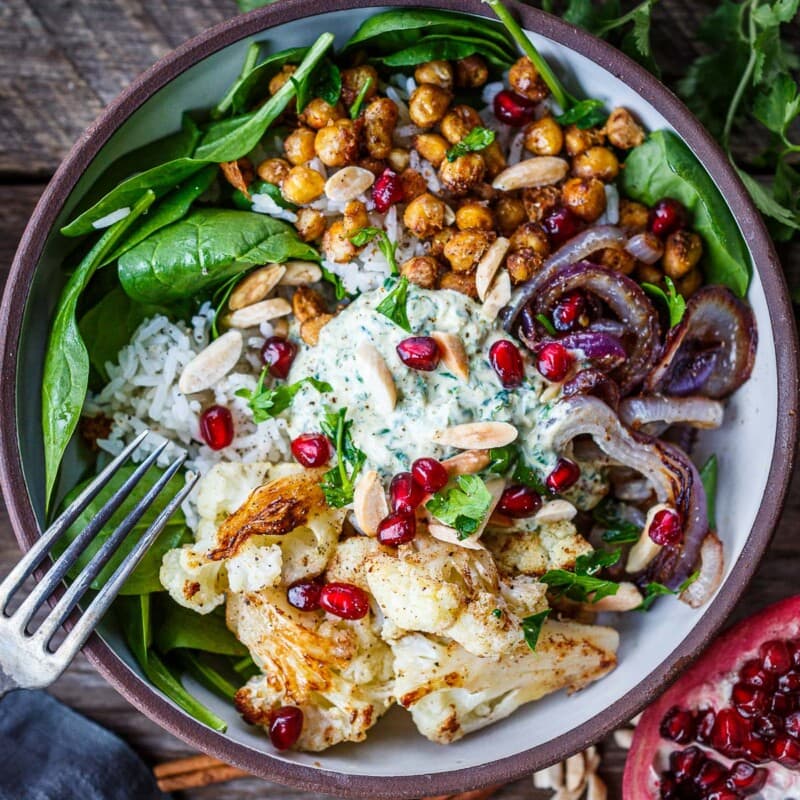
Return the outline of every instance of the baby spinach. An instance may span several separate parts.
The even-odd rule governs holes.
[[[514,56],[509,54],[507,50],[483,38],[455,35],[427,35],[423,40],[408,47],[376,58],[386,67],[407,67],[433,60],[459,60],[475,54],[483,56],[490,65],[501,71],[508,68],[514,62]]]
[[[235,114],[242,113],[256,101],[267,94],[270,80],[287,64],[295,65],[300,63],[308,52],[308,47],[295,47],[269,55],[249,72],[241,76],[231,89],[229,93],[231,98],[230,107]]]
[[[574,124],[581,129],[587,129],[596,126],[605,124],[609,114],[605,111],[604,102],[594,99],[587,99],[576,102],[570,109],[555,117],[556,122],[563,126]]]
[[[289,79],[295,84],[297,110],[302,111],[313,98],[319,97],[333,107],[337,104],[341,95],[342,83],[340,70],[333,62],[326,58],[321,61],[315,70],[308,73],[303,80],[298,80],[294,75]]]
[[[704,275],[709,283],[726,285],[741,297],[746,294],[750,277],[750,257],[735,219],[716,185],[686,144],[676,134],[662,129],[652,133],[644,143],[629,152],[622,175],[622,190],[628,197],[652,205],[664,196],[680,200],[693,215],[692,227],[703,237],[705,249],[703,264]]]
[[[246,197],[240,190],[234,190],[233,199],[233,204],[238,208],[245,210],[251,210],[253,206],[253,202],[252,198],[257,195],[265,194],[269,196],[275,204],[284,209],[291,211],[296,211],[298,207],[284,199],[279,186],[275,184],[259,180],[255,180],[249,187],[251,198]]]
[[[350,116],[353,120],[357,119],[359,115],[367,94],[373,83],[373,79],[370,75],[364,83],[358,93],[350,109]]]
[[[126,293],[135,300],[146,303],[164,303],[195,296],[220,284],[251,266],[269,263],[280,263],[290,259],[318,260],[318,253],[300,240],[294,228],[286,223],[261,214],[229,209],[199,209],[180,221],[160,230],[122,255],[118,263],[119,279]]]
[[[235,672],[230,677],[223,674],[216,664],[209,663],[220,660],[201,652],[197,652],[190,650],[180,650],[175,652],[175,659],[181,668],[199,683],[225,700],[233,702],[241,681],[234,684],[231,679],[237,677]]]
[[[238,77],[215,107],[210,112],[211,119],[218,119],[224,116],[231,107],[236,91],[242,83],[252,72],[256,66],[261,49],[261,42],[252,42],[248,47]]]
[[[240,657],[247,654],[247,648],[235,638],[225,624],[224,614],[214,612],[203,615],[179,605],[166,595],[161,595],[157,598],[158,626],[154,632],[155,646],[164,655],[177,648],[199,650],[205,652]]]
[[[148,191],[135,202],[129,215],[112,226],[104,233],[71,275],[59,299],[50,333],[44,364],[42,391],[42,419],[45,465],[46,505],[49,503],[60,463],[68,443],[77,425],[86,394],[90,365],[88,353],[77,324],[76,311],[78,300],[96,270],[143,212],[151,205],[155,198],[154,192]]]
[[[648,283],[642,283],[642,289],[656,299],[660,299],[667,309],[668,313],[670,328],[672,328],[679,324],[683,317],[686,309],[686,302],[683,296],[678,293],[672,280],[666,275],[664,279],[667,287],[666,293],[661,287],[654,284]]]

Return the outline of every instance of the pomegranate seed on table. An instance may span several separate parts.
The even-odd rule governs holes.
[[[575,330],[578,326],[582,324],[582,318],[585,319],[586,310],[586,297],[581,291],[577,290],[566,293],[555,306],[552,312],[552,320],[554,328],[560,332],[570,332]]]
[[[387,167],[375,181],[372,187],[372,197],[376,210],[380,213],[386,213],[392,205],[405,201],[405,196],[400,177],[395,171]]]
[[[293,746],[299,738],[303,728],[303,713],[301,709],[295,706],[282,706],[271,714],[268,732],[272,745],[279,750],[286,750]]]
[[[505,89],[497,93],[494,99],[493,106],[495,115],[499,120],[512,127],[521,127],[532,121],[535,115],[535,105],[532,101],[509,90]]]
[[[539,351],[537,358],[537,369],[548,381],[557,382],[564,380],[574,365],[575,359],[564,346],[556,342],[552,342],[543,346]]]
[[[422,371],[434,371],[439,363],[441,355],[438,343],[431,337],[419,336],[404,339],[396,346],[396,352],[403,363],[410,368]]]
[[[523,518],[532,516],[539,510],[542,504],[540,495],[533,489],[521,484],[516,484],[505,488],[502,494],[497,507],[498,512],[512,518]]]
[[[576,463],[566,458],[559,458],[553,471],[549,474],[545,480],[545,485],[551,493],[557,494],[565,491],[577,482],[580,477],[580,469]]]
[[[390,484],[389,495],[392,511],[409,514],[413,512],[420,504],[424,498],[424,490],[414,479],[411,472],[401,472],[394,476]]]
[[[329,462],[332,455],[332,450],[330,442],[326,436],[320,433],[303,433],[291,441],[291,450],[294,457],[301,465],[307,468],[319,467]]]
[[[354,620],[362,618],[369,612],[369,597],[365,591],[354,585],[346,583],[333,582],[323,585],[320,594],[320,605],[323,610],[341,618],[349,620]]]
[[[792,666],[792,657],[787,646],[786,642],[779,640],[772,640],[762,644],[759,650],[763,668],[766,672],[778,675],[782,675],[788,672]]]
[[[447,470],[442,463],[436,459],[429,457],[423,457],[414,461],[412,465],[411,472],[414,482],[422,488],[424,492],[432,494],[441,490],[448,483],[449,477]]]
[[[322,585],[316,581],[312,580],[300,580],[291,585],[287,589],[287,599],[290,605],[302,611],[313,611],[320,609],[320,597]]]
[[[738,682],[732,689],[731,694],[731,699],[734,706],[742,717],[748,718],[762,714],[767,710],[768,696],[764,691],[756,687]]]
[[[296,354],[297,349],[295,344],[284,338],[279,336],[272,336],[267,339],[262,347],[261,354],[264,365],[268,367],[269,374],[275,377],[283,379],[287,377]]]
[[[665,546],[676,545],[683,539],[683,531],[680,516],[677,512],[671,509],[662,509],[655,514],[648,529],[648,534],[653,542],[659,545]]]
[[[763,769],[759,769],[744,761],[736,761],[731,765],[726,783],[729,788],[741,791],[743,790],[750,794],[757,792],[764,786],[767,778],[767,771]]]
[[[541,224],[549,236],[550,242],[553,247],[559,247],[567,241],[575,236],[581,229],[581,222],[577,216],[566,207],[562,207],[555,210],[545,217],[543,219]]]
[[[395,546],[411,541],[416,535],[416,516],[412,513],[394,512],[386,517],[379,523],[377,533],[377,538],[380,543],[384,545]]]
[[[649,214],[648,221],[648,230],[659,237],[665,237],[687,225],[687,211],[681,202],[672,198],[663,198],[655,203]]]
[[[688,743],[694,739],[696,729],[694,716],[688,711],[681,709],[676,706],[667,713],[662,721],[660,731],[663,738],[682,744]]]
[[[524,364],[521,352],[513,342],[503,339],[494,343],[489,350],[489,360],[492,367],[498,376],[504,388],[516,388],[522,384],[524,377]]]
[[[213,405],[203,411],[199,421],[200,434],[203,440],[212,450],[220,450],[230,445],[234,437],[234,427],[231,413],[228,408],[218,405]]]

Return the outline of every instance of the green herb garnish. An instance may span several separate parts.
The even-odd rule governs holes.
[[[671,595],[678,596],[699,577],[699,571],[689,576],[679,587],[677,590],[672,590],[663,584],[656,582],[651,582],[646,585],[642,603],[634,610],[643,611],[649,611],[656,600],[659,596]]]
[[[356,447],[351,436],[352,420],[346,420],[347,409],[341,409],[337,412],[328,412],[321,424],[322,432],[333,442],[337,456],[337,465],[323,475],[321,486],[327,502],[331,507],[340,508],[349,504],[353,500],[355,480],[366,459],[366,455]]]
[[[619,585],[615,582],[595,577],[604,567],[612,566],[620,560],[621,550],[607,551],[599,550],[580,556],[576,560],[574,573],[560,569],[547,571],[539,580],[558,591],[559,596],[564,595],[570,599],[579,602],[590,602],[595,603],[604,597],[616,595]]]
[[[390,267],[391,273],[396,276],[399,272],[396,260],[396,252],[397,244],[391,241],[385,231],[374,227],[365,227],[356,232],[350,239],[351,243],[358,247],[362,247],[377,238],[379,248]]]
[[[388,318],[400,327],[411,333],[411,327],[408,319],[406,306],[408,286],[408,279],[403,275],[396,284],[381,302],[376,306],[376,310]]]
[[[248,400],[248,405],[251,410],[254,422],[258,424],[278,415],[290,406],[295,396],[305,384],[309,384],[321,393],[333,391],[331,385],[311,377],[306,377],[292,384],[281,384],[271,388],[264,386],[265,379],[270,369],[265,366],[260,375],[255,389],[251,390],[244,388],[238,390],[235,394]]]
[[[501,609],[500,608],[496,608],[491,612],[493,617],[497,619],[501,619],[503,615],[503,613]]]
[[[456,486],[439,491],[426,503],[426,507],[433,516],[445,524],[456,529],[459,539],[465,539],[477,531],[485,519],[492,503],[492,496],[482,479],[476,475],[461,475],[456,480]]]
[[[538,313],[535,318],[544,328],[550,336],[557,336],[557,332],[551,320],[543,313]]]
[[[521,622],[524,638],[531,651],[535,651],[541,632],[544,623],[550,613],[550,609],[522,618]]]
[[[373,82],[373,78],[369,76],[360,89],[350,109],[350,116],[353,120],[357,119],[359,115],[367,94]]]
[[[320,266],[322,274],[322,278],[326,281],[332,284],[335,294],[336,300],[342,300],[351,296],[347,291],[341,278],[341,277],[330,271],[322,263]]]
[[[508,473],[517,461],[519,457],[519,448],[513,444],[498,448],[494,448],[489,451],[490,459],[490,463],[487,469],[489,472],[500,475],[504,475]]]
[[[706,494],[707,516],[709,526],[712,530],[716,530],[716,495],[718,475],[718,460],[716,455],[712,454],[700,470],[700,476]]]
[[[566,111],[554,118],[558,123],[563,126],[574,124],[581,129],[586,129],[605,124],[609,114],[605,110],[603,102],[595,99],[586,99],[578,102]]]
[[[686,308],[686,301],[677,291],[673,281],[667,276],[665,276],[665,282],[667,286],[667,293],[657,285],[643,282],[642,287],[649,295],[661,299],[667,307],[671,328],[675,327],[683,318]]]
[[[595,507],[592,513],[593,521],[605,529],[601,535],[604,542],[617,544],[632,543],[638,541],[641,531],[639,527],[621,517],[615,503],[606,498]]]
[[[480,126],[476,126],[464,137],[447,151],[446,157],[449,162],[454,162],[457,158],[472,152],[478,152],[486,148],[494,142],[496,135],[494,131]]]

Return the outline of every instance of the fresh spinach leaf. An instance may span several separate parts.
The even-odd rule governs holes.
[[[278,185],[259,180],[255,180],[249,187],[251,197],[249,199],[239,190],[234,190],[234,204],[239,208],[246,210],[252,210],[253,206],[258,195],[266,195],[277,205],[281,208],[294,212],[298,207],[284,199],[279,186]]]
[[[290,406],[295,396],[305,384],[309,384],[321,393],[329,392],[333,390],[329,384],[309,376],[289,385],[285,384],[280,384],[270,388],[264,386],[265,379],[270,369],[265,366],[260,375],[255,390],[249,390],[244,388],[237,390],[235,394],[248,400],[248,405],[251,410],[254,422],[258,424],[283,412]]]
[[[336,300],[341,300],[351,296],[347,291],[340,276],[337,275],[329,270],[322,264],[321,266],[322,278],[333,286]]]
[[[436,493],[426,504],[426,508],[435,518],[457,530],[459,539],[464,539],[475,533],[486,518],[492,503],[492,496],[483,480],[478,475],[460,475],[456,480],[456,485]]]
[[[308,75],[297,93],[297,111],[302,111],[311,99],[319,97],[333,107],[337,104],[341,95],[342,85],[341,72],[334,62],[328,59],[323,59],[315,70]]]
[[[166,595],[161,595],[155,600],[158,622],[154,632],[154,643],[160,653],[165,655],[178,648],[197,650],[210,653],[241,657],[248,653],[247,649],[231,632],[225,623],[224,614],[213,612],[209,614],[201,615],[178,604]]]
[[[350,116],[353,120],[357,119],[359,115],[367,94],[371,87],[373,82],[373,78],[369,76],[360,89],[350,109]]]
[[[475,54],[483,56],[490,65],[499,70],[507,69],[515,59],[502,49],[483,39],[475,37],[448,35],[439,36],[429,35],[419,42],[404,49],[377,58],[386,67],[398,68],[413,66],[433,60],[459,60]]]
[[[712,454],[699,471],[702,483],[705,491],[707,510],[707,516],[710,529],[715,530],[717,525],[716,516],[716,503],[718,476],[718,460],[716,454]]]
[[[236,80],[223,97],[211,111],[209,116],[213,119],[218,119],[225,115],[232,106],[236,92],[245,80],[253,71],[256,66],[262,46],[260,42],[252,42],[248,47],[239,75]]]
[[[667,287],[667,293],[660,287],[656,285],[648,283],[642,283],[642,287],[647,293],[663,302],[668,312],[670,328],[673,328],[680,323],[684,315],[686,308],[686,301],[677,291],[673,281],[666,275],[664,279]]]
[[[544,623],[552,611],[548,609],[541,612],[531,615],[525,617],[520,620],[525,641],[531,651],[535,651]]]
[[[407,313],[407,303],[408,281],[405,276],[401,276],[399,280],[386,296],[376,307],[377,311],[408,332],[411,332],[411,328]]]
[[[235,672],[230,676],[223,673],[218,666],[219,659],[202,652],[197,652],[190,650],[179,650],[175,652],[174,657],[179,667],[191,677],[206,688],[225,700],[233,702],[241,682],[237,680],[234,684],[233,679],[238,677]],[[233,670],[226,670],[227,673]]]
[[[379,248],[390,268],[391,274],[396,275],[399,273],[396,257],[397,244],[391,241],[384,230],[373,227],[365,227],[356,232],[350,239],[351,243],[358,247],[362,247],[377,238]]]
[[[347,409],[341,409],[337,412],[328,412],[321,424],[322,431],[334,445],[337,456],[337,465],[325,473],[320,484],[327,502],[331,507],[338,508],[344,507],[353,501],[355,480],[366,460],[366,455],[356,447],[351,434],[353,420],[346,420]]]
[[[248,73],[240,78],[231,89],[231,102],[230,107],[234,114],[242,114],[256,102],[267,95],[270,80],[286,65],[295,65],[300,64],[308,51],[308,47],[294,47],[269,55],[258,64]]]
[[[608,114],[602,101],[594,99],[588,99],[579,101],[566,111],[555,117],[556,121],[563,126],[574,124],[581,129],[586,129],[605,124]]]
[[[495,141],[495,131],[483,127],[476,126],[463,138],[446,152],[446,157],[449,162],[453,162],[459,157],[472,152],[478,152],[486,148]]]

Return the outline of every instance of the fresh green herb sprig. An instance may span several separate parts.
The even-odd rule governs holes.
[[[712,454],[699,471],[706,497],[707,515],[710,529],[715,530],[717,525],[716,516],[716,499],[718,476],[718,459],[716,454]]]
[[[354,445],[351,433],[353,421],[346,419],[347,410],[343,408],[336,412],[328,412],[321,424],[322,432],[333,442],[337,457],[337,465],[323,475],[321,486],[327,502],[331,507],[338,508],[344,507],[353,501],[355,480],[366,461],[366,455]]]
[[[459,539],[465,539],[476,532],[484,521],[492,504],[492,496],[483,480],[478,475],[461,475],[456,480],[456,485],[436,493],[426,504],[427,510],[438,520],[456,529]]]
[[[367,94],[373,83],[373,79],[370,75],[360,89],[350,109],[350,115],[351,119],[356,120],[359,115]]]
[[[652,607],[658,597],[669,595],[678,596],[696,580],[699,576],[699,572],[695,572],[682,582],[677,590],[673,590],[663,584],[656,582],[649,582],[645,588],[642,603],[634,610],[645,611],[649,611]]]
[[[351,296],[347,291],[341,277],[327,269],[324,265],[320,265],[322,274],[322,278],[333,286],[336,299],[341,300]]]
[[[603,541],[612,544],[624,544],[637,542],[642,531],[639,527],[621,517],[614,503],[605,498],[593,509],[592,516],[595,523],[604,528],[602,536]]]
[[[515,483],[520,483],[542,494],[546,494],[547,490],[543,480],[536,470],[527,465],[522,457],[520,449],[517,445],[507,445],[506,447],[490,449],[490,463],[486,470],[492,473],[502,475],[507,475],[511,472],[511,480]]]
[[[407,295],[409,282],[405,276],[402,276],[396,284],[376,307],[377,311],[408,332],[411,332],[411,327],[407,313]]]
[[[594,603],[605,597],[615,595],[619,588],[619,583],[595,577],[603,568],[611,566],[618,562],[621,556],[621,549],[611,551],[597,550],[581,556],[576,559],[574,572],[560,569],[550,570],[543,575],[540,580],[562,595],[578,602],[590,602]]]
[[[392,275],[398,275],[399,271],[396,258],[397,243],[392,242],[384,230],[373,227],[365,227],[356,232],[350,239],[351,243],[358,247],[362,247],[374,240],[377,239],[379,249],[388,263]]]
[[[552,611],[548,609],[541,612],[522,618],[521,623],[524,639],[531,651],[535,651],[539,640],[544,623]]]
[[[642,287],[648,294],[661,300],[665,305],[667,309],[671,329],[680,323],[686,311],[686,300],[678,293],[673,281],[667,276],[664,278],[667,288],[666,292],[659,286],[649,283],[643,283]]]
[[[281,384],[270,388],[264,386],[265,380],[270,368],[265,367],[260,374],[255,390],[251,390],[244,388],[237,390],[235,395],[247,399],[254,421],[258,424],[276,416],[286,410],[291,404],[295,396],[305,384],[313,386],[320,394],[332,391],[331,385],[327,383],[308,376],[292,384]]]
[[[581,129],[586,129],[605,124],[608,115],[603,102],[595,99],[585,99],[577,102],[570,108],[563,113],[555,117],[556,122],[563,126],[574,124]]]
[[[495,141],[496,135],[494,131],[484,127],[476,126],[465,136],[458,142],[448,149],[446,156],[448,162],[453,162],[458,158],[472,152],[479,152],[490,146]]]

